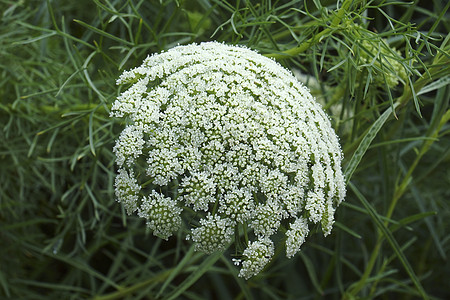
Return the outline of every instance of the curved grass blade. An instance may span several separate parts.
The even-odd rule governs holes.
[[[379,217],[375,210],[357,188],[356,186],[349,182],[348,186],[349,186],[363,205],[367,210],[370,216],[382,233],[384,237],[389,243],[405,269],[414,284],[421,295],[423,299],[429,299],[428,295],[423,288],[420,282],[410,264],[390,230],[386,227]]]
[[[173,292],[164,299],[169,300],[178,299],[178,297],[197,281],[203,274],[207,272],[216,261],[221,257],[223,253],[218,251],[210,255],[204,260],[202,264],[199,265],[197,269],[188,276]]]
[[[319,295],[323,295],[323,291],[321,287],[320,286],[314,266],[311,260],[305,255],[301,252],[299,254],[303,261],[307,270],[309,277],[314,287],[319,294]]]
[[[84,22],[80,20],[74,19],[73,21],[80,25],[85,27],[92,31],[104,36],[108,38],[116,41],[122,44],[129,45],[127,46],[131,46],[135,45],[131,42],[118,37],[107,32],[97,28]]]
[[[170,274],[165,281],[157,295],[157,299],[160,296],[170,283],[181,271],[190,260],[191,262],[192,257],[194,253],[194,247],[191,247],[182,260],[177,265]]]
[[[369,130],[364,137],[353,155],[344,172],[346,180],[346,184],[348,185],[353,174],[360,162],[365,153],[371,144],[373,140],[379,131],[383,126],[387,120],[395,110],[399,103],[395,103],[393,106],[388,109],[377,119]]]

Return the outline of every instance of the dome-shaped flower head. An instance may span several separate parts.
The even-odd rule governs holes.
[[[330,233],[334,220],[334,211],[345,197],[345,186],[341,166],[342,154],[337,137],[326,115],[307,90],[291,73],[276,62],[244,47],[209,42],[176,47],[166,52],[149,56],[140,67],[124,72],[116,83],[129,86],[114,102],[111,116],[123,118],[126,125],[114,148],[119,169],[116,181],[116,196],[130,214],[137,211],[139,216],[145,218],[150,229],[156,235],[166,239],[182,227],[187,230],[187,238],[195,243],[195,249],[209,253],[226,249],[229,245],[235,243],[239,258],[234,260],[242,264],[240,275],[246,279],[259,273],[271,259],[275,246],[271,237],[285,231],[284,245],[287,257],[295,256],[310,231],[308,225],[319,224],[325,236]]]

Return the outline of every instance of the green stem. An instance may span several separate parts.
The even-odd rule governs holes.
[[[386,215],[385,226],[389,225],[387,220],[391,218],[399,199],[402,197],[412,179],[412,174],[418,164],[425,153],[427,153],[433,142],[437,140],[438,135],[441,129],[450,119],[450,109],[442,117],[438,126],[430,135],[430,139],[425,140],[423,145],[414,161],[408,170],[401,183],[396,188],[391,202]],[[366,284],[369,277],[374,267],[379,254],[380,249],[384,240],[384,238],[380,230],[378,230],[378,238],[365,270],[360,280],[355,285],[351,287],[345,295],[344,298],[351,295],[354,296],[361,291]]]
[[[118,291],[105,295],[101,296],[97,296],[92,299],[95,300],[106,300],[121,299],[128,295],[149,285],[155,282],[161,282],[166,279],[170,275],[174,268],[171,268],[161,273],[154,277],[152,277],[147,280],[138,283],[129,287],[119,289]]]
[[[354,299],[357,294],[363,289],[375,265],[376,260],[378,256],[379,251],[381,247],[383,239],[381,238],[381,234],[378,229],[378,231],[379,235],[377,241],[373,250],[370,257],[365,270],[359,281],[355,283],[357,284],[352,285],[344,295],[343,299]],[[348,296],[351,295],[350,297]]]
[[[427,153],[431,146],[437,139],[439,133],[441,129],[450,119],[450,110],[448,110],[442,117],[438,127],[435,130],[430,136],[430,138],[425,140],[423,145],[419,152],[414,161],[408,170],[400,185],[397,186],[393,196],[393,200],[390,205],[390,206],[386,215],[387,218],[391,218],[392,215],[398,201],[402,196],[406,190],[409,184],[412,180],[412,174],[415,169],[419,163],[422,157]]]
[[[119,287],[117,291],[109,294],[97,296],[91,300],[105,300],[122,299],[127,296],[152,284],[165,281],[165,282],[160,290],[161,294],[167,286],[174,277],[178,274],[188,269],[192,265],[200,258],[204,255],[200,255],[193,257],[194,247],[192,246],[186,254],[185,258],[183,259],[181,263],[174,267],[164,271],[148,279],[128,287]]]
[[[400,184],[395,187],[392,199],[387,211],[385,221],[385,226],[388,226],[388,221],[392,216],[396,206],[399,200],[403,195],[412,180],[412,174],[423,156],[427,153],[434,141],[436,141],[442,126],[446,124],[450,119],[450,110],[448,110],[442,117],[436,129],[428,134],[430,139],[425,140],[417,156],[408,170]],[[342,299],[352,299],[364,288],[377,260],[384,239],[381,231],[379,229],[377,241],[372,252],[365,270],[360,280],[350,287],[344,295]],[[430,77],[423,76],[416,81],[412,88],[418,92],[427,84],[436,79],[449,73],[447,65],[449,58],[444,55],[437,55],[430,68]],[[414,93],[410,87],[406,87],[402,95],[397,100],[399,110],[406,105],[413,97]]]
[[[306,51],[307,50],[313,45],[320,41],[323,36],[332,32],[332,31],[333,30],[328,28],[315,35],[307,41],[299,46],[294,48],[289,49],[280,53],[278,53],[266,54],[265,56],[277,59],[284,58],[291,56],[294,56]]]
[[[297,47],[286,50],[280,53],[276,53],[266,54],[265,56],[277,59],[284,58],[297,55],[306,51],[313,45],[321,41],[324,36],[328,35],[337,29],[339,25],[342,21],[345,14],[350,6],[355,0],[345,0],[341,7],[333,18],[329,27],[316,34],[304,43]],[[358,0],[354,2],[359,2]]]

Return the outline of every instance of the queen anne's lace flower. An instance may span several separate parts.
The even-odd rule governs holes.
[[[233,260],[243,266],[239,275],[247,279],[259,273],[270,260],[274,252],[274,245],[271,238],[281,227],[286,228],[286,255],[291,258],[299,249],[309,232],[307,223],[320,224],[325,235],[330,233],[334,220],[334,211],[345,197],[345,186],[341,166],[342,153],[336,136],[327,117],[305,87],[288,71],[275,62],[247,48],[210,42],[198,45],[178,46],[166,52],[148,57],[140,67],[123,73],[116,83],[130,85],[113,104],[111,116],[126,118],[128,124],[120,135],[114,148],[119,169],[116,179],[116,196],[129,213],[137,211],[139,216],[147,219],[147,224],[154,234],[166,239],[181,227],[183,213],[189,232],[187,238],[193,241],[196,249],[208,253],[225,250],[234,240],[241,257]]]

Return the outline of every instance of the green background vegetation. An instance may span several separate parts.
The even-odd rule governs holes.
[[[0,0],[0,298],[23,299],[232,299],[386,299],[449,298],[450,256],[450,154],[449,123],[450,67],[449,2],[445,1],[299,1],[150,1],[82,0],[74,1]],[[124,123],[108,117],[111,105],[121,90],[114,83],[122,71],[139,65],[147,55],[181,44],[212,40],[245,45],[276,59],[287,68],[306,74],[313,93],[323,101],[340,138],[345,157],[344,168],[349,183],[346,201],[338,210],[334,232],[326,239],[319,233],[308,238],[300,253],[290,261],[280,254],[264,272],[248,281],[237,277],[238,269],[231,263],[227,253],[208,256],[194,252],[181,235],[166,242],[156,238],[146,230],[145,221],[125,214],[124,209],[114,199],[115,166],[112,146]],[[393,77],[399,84],[389,84]]]

